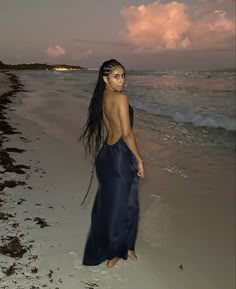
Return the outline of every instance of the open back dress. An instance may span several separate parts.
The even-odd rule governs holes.
[[[114,144],[110,145],[105,141],[96,158],[95,165],[98,182],[99,183],[92,211],[91,220],[91,226],[85,248],[83,259],[83,264],[88,266],[97,265],[107,260],[110,260],[116,257],[127,259],[128,255],[128,250],[134,250],[137,233],[139,211],[138,192],[138,187],[137,164],[136,159],[124,140],[121,135],[119,140]],[[129,105],[129,109],[131,128],[133,125],[133,109]]]

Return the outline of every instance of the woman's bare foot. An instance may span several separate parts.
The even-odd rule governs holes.
[[[128,255],[133,261],[137,261],[138,258],[136,254],[135,255],[135,251],[131,250],[128,250]]]
[[[113,268],[115,265],[120,259],[121,258],[115,257],[111,260],[108,260],[107,265],[108,268]]]

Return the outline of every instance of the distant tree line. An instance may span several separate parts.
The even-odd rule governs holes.
[[[84,67],[71,65],[59,64],[55,65],[51,65],[44,63],[28,63],[12,65],[13,64],[7,64],[3,63],[0,59],[0,69],[5,69],[24,70],[53,70],[58,67],[72,69],[87,69]]]

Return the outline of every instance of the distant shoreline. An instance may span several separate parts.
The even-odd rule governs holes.
[[[11,64],[7,64],[3,63],[0,59],[0,71],[3,70],[42,70],[63,71],[71,71],[84,70],[88,71],[93,70],[97,71],[99,69],[97,68],[80,66],[80,65],[57,64],[37,63],[33,63]],[[166,71],[164,72],[171,71],[207,71],[230,71],[235,72],[236,68],[236,67],[232,66],[233,67],[221,67],[191,68],[162,68],[164,67],[156,68],[149,68],[151,69],[143,68],[127,68],[127,69],[131,74],[134,70],[135,72],[144,71]]]
[[[0,62],[0,70],[42,70],[51,70],[62,71],[81,70],[88,70],[88,68],[80,66],[75,65],[57,64],[52,65],[44,63],[33,63],[15,64],[17,65],[10,64],[6,64],[1,61]]]

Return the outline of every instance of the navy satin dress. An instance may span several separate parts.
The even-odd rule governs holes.
[[[96,172],[99,184],[92,211],[91,222],[91,226],[85,248],[83,260],[83,264],[91,266],[99,264],[106,260],[110,260],[116,257],[127,259],[128,255],[128,250],[134,250],[137,233],[139,212],[138,191],[137,161],[122,137],[120,139],[114,144],[110,145],[105,142],[98,154],[95,162]],[[133,122],[133,108],[129,106],[130,119],[132,128]]]

